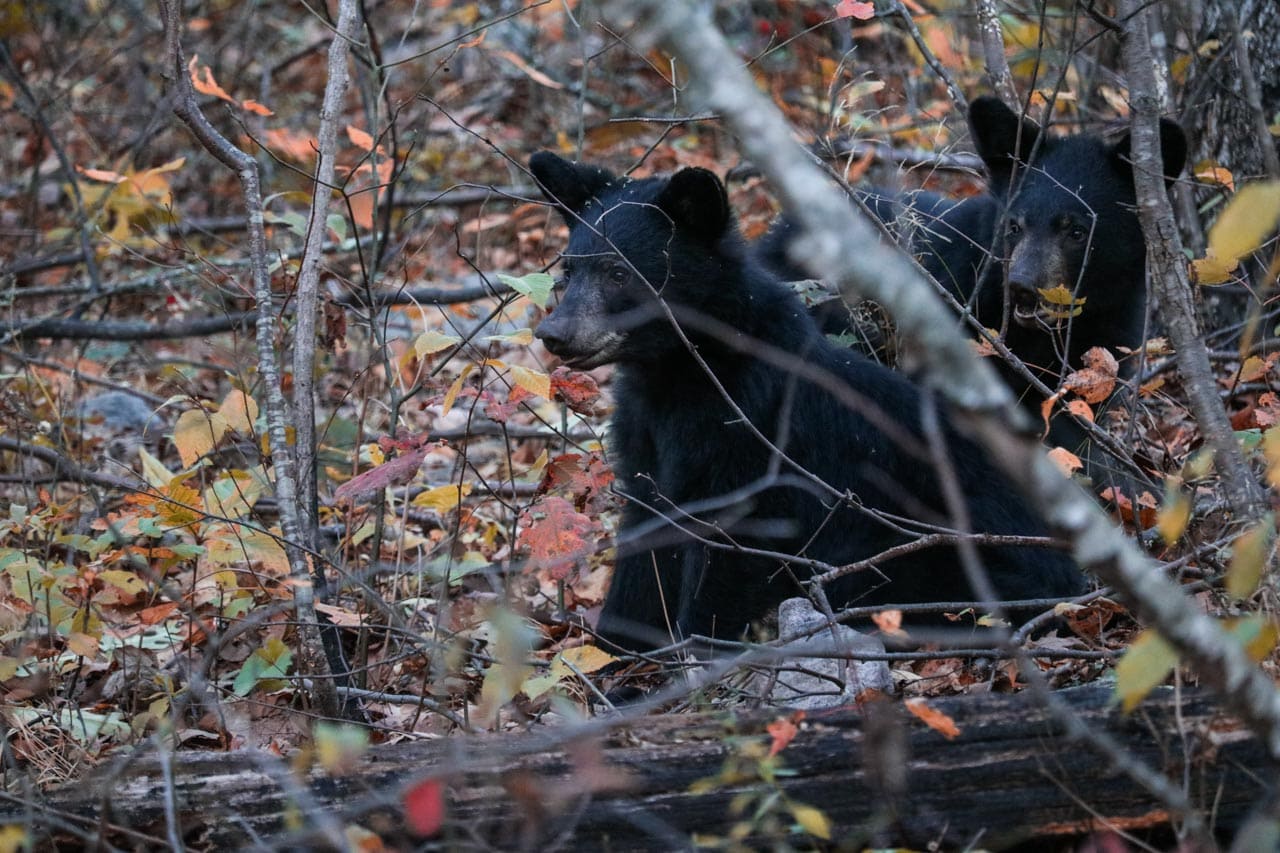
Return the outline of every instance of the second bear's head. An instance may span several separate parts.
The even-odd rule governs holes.
[[[741,257],[740,243],[724,186],[714,172],[688,167],[667,178],[630,179],[589,164],[573,163],[545,150],[532,156],[529,167],[548,199],[556,206],[569,226],[569,243],[563,254],[564,291],[554,312],[538,326],[537,335],[550,351],[572,366],[586,369],[611,362],[646,361],[661,358],[683,345],[671,327],[671,318],[699,314],[723,317],[724,302],[733,302],[734,259]]]

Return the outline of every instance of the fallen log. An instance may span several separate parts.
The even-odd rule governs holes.
[[[928,707],[952,720],[959,733],[950,739],[892,703],[809,713],[776,758],[769,758],[767,725],[787,712],[656,716],[614,723],[600,720],[516,733],[375,745],[340,777],[316,769],[298,776],[279,758],[245,752],[187,752],[142,756],[83,782],[40,793],[0,795],[0,822],[27,826],[38,848],[76,848],[88,840],[136,847],[181,842],[191,849],[319,849],[343,843],[343,832],[356,825],[397,844],[423,849],[674,850],[734,834],[757,840],[805,827],[847,844],[999,848],[1030,839],[1067,838],[1110,827],[1139,832],[1166,827],[1179,818],[1114,767],[1113,758],[1065,736],[1065,727],[1026,693],[929,700]],[[1222,835],[1238,827],[1275,775],[1257,738],[1220,712],[1205,690],[1159,690],[1127,717],[1109,705],[1110,690],[1088,686],[1056,694],[1072,715],[1094,731],[1105,731],[1129,754],[1172,779],[1209,826]],[[407,828],[404,793],[430,778],[440,782],[416,788],[431,812],[436,791],[445,807],[444,821],[432,839],[414,839]]]

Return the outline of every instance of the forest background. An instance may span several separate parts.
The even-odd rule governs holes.
[[[644,176],[700,165],[725,176],[747,237],[759,237],[777,213],[784,182],[711,95],[696,97],[699,72],[651,4],[513,3],[160,4],[97,2],[0,5],[1,370],[0,628],[6,779],[37,789],[74,779],[131,749],[302,751],[329,773],[366,743],[583,722],[605,697],[596,672],[614,662],[586,633],[607,586],[616,513],[607,456],[608,370],[579,375],[556,367],[530,334],[554,299],[551,271],[565,233],[523,166],[542,147]],[[962,118],[968,96],[993,90],[1036,112],[1051,102],[1058,129],[1095,132],[1127,127],[1133,103],[1180,121],[1192,141],[1191,167],[1171,193],[1179,251],[1152,287],[1182,287],[1200,325],[1174,349],[1157,345],[1129,397],[1127,442],[1155,464],[1152,490],[1110,508],[1127,541],[1092,561],[1101,589],[1065,612],[1070,626],[1010,649],[911,649],[879,653],[913,699],[1021,689],[1031,665],[1049,688],[1111,681],[1128,707],[1165,680],[1211,685],[1272,757],[1280,757],[1273,493],[1277,417],[1272,193],[1247,198],[1240,188],[1280,176],[1280,15],[1274,3],[814,2],[718,3],[712,17],[746,70],[829,172],[843,180],[975,194],[983,185]],[[750,677],[788,662],[749,651],[621,714],[756,708],[769,701]],[[860,289],[888,309],[925,376],[946,350],[921,350],[890,292],[899,282],[872,269]],[[750,831],[822,835],[830,817],[793,803],[758,813]],[[403,808],[438,833],[448,790],[429,778]],[[1205,364],[1221,423],[1208,424],[1193,405],[1188,358]],[[1033,453],[999,415],[988,426],[1016,460]],[[633,665],[626,676],[650,687],[659,680],[653,661]],[[847,234],[851,249],[874,261],[876,240]],[[55,831],[88,838],[97,827],[70,820]],[[1149,83],[1125,51],[1143,42]],[[1184,795],[1182,832],[1203,831]],[[1086,524],[1077,542],[1111,542]],[[1192,265],[1212,251],[1226,271]],[[18,822],[21,840],[52,829]],[[851,294],[859,271],[832,275]],[[1074,500],[1045,485],[1037,501]],[[1211,228],[1236,201],[1231,227]]]

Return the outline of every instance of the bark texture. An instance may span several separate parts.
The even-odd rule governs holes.
[[[93,838],[134,846],[119,826],[159,838],[179,836],[194,849],[324,849],[348,824],[360,824],[405,849],[681,850],[690,848],[692,837],[725,836],[769,795],[778,793],[776,832],[787,832],[792,820],[784,802],[817,807],[831,822],[833,839],[884,846],[1003,847],[1030,839],[1068,838],[1110,826],[1141,833],[1166,827],[1172,817],[1102,755],[1065,737],[1063,725],[1027,694],[987,695],[930,700],[928,706],[952,719],[960,733],[950,740],[892,703],[809,714],[781,756],[786,772],[769,784],[755,772],[770,740],[764,726],[786,713],[651,717],[609,729],[590,723],[594,737],[571,742],[554,732],[399,743],[375,747],[340,778],[315,771],[298,778],[280,758],[243,753],[181,753],[141,761],[84,783],[0,803],[0,821],[29,826],[38,847],[78,847],[87,840],[66,830],[72,823]],[[1256,736],[1219,713],[1208,691],[1160,689],[1128,717],[1110,706],[1110,688],[1088,687],[1058,693],[1073,715],[1091,728],[1108,732],[1128,752],[1186,787],[1188,798],[1224,836],[1237,827],[1274,773]],[[444,783],[448,814],[442,831],[425,843],[406,834],[403,791],[433,776]],[[768,843],[769,821],[760,820],[750,837],[757,847]],[[750,807],[735,813],[732,802],[754,796]]]

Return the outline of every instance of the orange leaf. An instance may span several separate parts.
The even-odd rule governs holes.
[[[1078,417],[1081,417],[1093,423],[1095,419],[1092,408],[1083,400],[1076,399],[1069,401],[1066,408],[1069,412]]]
[[[931,707],[922,699],[911,699],[904,703],[908,711],[921,720],[932,729],[938,732],[948,739],[953,739],[960,734],[959,728],[949,716]]]
[[[1089,403],[1096,404],[1106,399],[1114,389],[1118,373],[1118,364],[1112,354],[1104,348],[1094,347],[1087,351],[1083,357],[1086,367],[1070,374],[1064,381],[1064,386],[1078,394]]]
[[[350,211],[355,224],[362,229],[372,229],[374,224],[374,205],[375,197],[374,193],[365,191],[349,196]]]
[[[353,145],[367,152],[372,152],[374,147],[374,140],[370,134],[362,130],[351,125],[346,125],[346,131],[348,136]]]
[[[901,628],[902,622],[902,611],[898,610],[886,610],[875,613],[871,616],[872,620],[879,630],[887,634],[894,635],[899,635],[904,633]]]
[[[136,615],[142,625],[154,625],[163,621],[178,610],[178,604],[174,602],[167,602],[139,610]]]
[[[77,166],[76,170],[90,179],[110,183],[120,183],[128,179],[127,177],[116,172],[112,171],[87,168]]]
[[[404,797],[404,810],[407,823],[414,834],[424,837],[434,835],[440,831],[444,821],[445,806],[443,781],[435,779],[428,779],[413,786],[406,791]]]
[[[797,723],[804,718],[804,712],[797,712],[790,717],[776,719],[766,725],[766,730],[772,738],[772,742],[769,752],[770,757],[776,755],[788,746],[799,732]]]
[[[1051,461],[1061,469],[1066,476],[1070,477],[1073,473],[1082,469],[1083,464],[1079,457],[1062,447],[1055,447],[1048,451],[1048,455]]]
[[[241,102],[242,108],[249,112],[262,116],[268,116],[275,115],[273,111],[264,105],[251,99]]]
[[[237,103],[214,79],[211,69],[207,66],[202,66],[197,70],[198,55],[193,55],[188,64],[188,68],[192,84],[195,90],[203,94],[214,96],[231,103]]]

